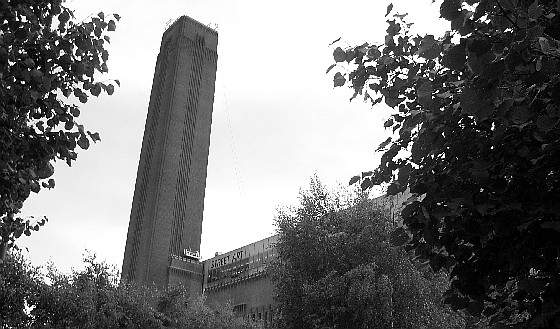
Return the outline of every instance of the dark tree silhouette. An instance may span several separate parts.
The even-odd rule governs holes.
[[[383,153],[379,168],[352,178],[351,183],[360,182],[363,189],[386,183],[388,194],[395,194],[409,188],[412,195],[402,213],[405,229],[398,229],[393,233],[394,243],[405,245],[436,271],[442,268],[449,270],[452,282],[444,300],[456,309],[465,309],[473,315],[486,317],[493,323],[531,327],[560,327],[560,133],[558,124],[560,96],[560,2],[547,0],[443,0],[440,9],[441,17],[450,22],[450,31],[441,37],[411,35],[404,15],[391,15],[384,43],[334,49],[334,66],[350,66],[349,73],[334,73],[334,86],[350,85],[356,95],[362,95],[374,105],[382,102],[396,110],[384,125],[395,133],[377,148]]]

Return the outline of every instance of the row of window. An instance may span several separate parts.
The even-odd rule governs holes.
[[[262,321],[264,325],[265,328],[267,328],[273,324],[274,318],[274,310],[270,309],[262,312],[254,313],[247,314],[246,318],[247,320],[256,321]]]
[[[258,321],[263,322],[265,328],[271,326],[274,320],[274,310],[270,304],[266,308],[265,306],[259,307],[255,309],[251,308],[252,309],[247,310],[246,304],[241,304],[233,307],[233,311],[237,315],[235,316],[244,317],[249,321]]]

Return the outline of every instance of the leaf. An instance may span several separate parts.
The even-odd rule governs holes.
[[[345,61],[349,63],[357,56],[355,51],[348,51],[347,50],[346,55]]]
[[[394,37],[391,35],[386,35],[385,38],[385,44],[387,47],[387,48],[392,50],[396,45],[394,41]]]
[[[29,68],[33,68],[35,66],[35,62],[30,58],[28,58],[24,60],[23,63],[25,66],[25,67]]]
[[[417,56],[423,57],[427,59],[433,59],[437,57],[440,53],[440,46],[438,42],[437,43],[433,35],[426,35],[421,41],[417,52],[416,53]]]
[[[105,63],[108,60],[109,54],[107,50],[103,50],[102,53],[102,59]]]
[[[478,300],[480,301],[473,301],[469,302],[467,307],[466,309],[469,314],[476,317],[480,316],[484,308],[484,304],[482,300]]]
[[[97,96],[96,97],[100,95],[102,89],[100,85],[99,84],[95,84],[90,90],[90,92],[93,96]]]
[[[386,18],[389,15],[393,8],[393,4],[391,3],[387,6],[387,10],[385,16]]]
[[[538,0],[536,0],[529,6],[528,11],[528,16],[530,20],[536,20],[542,15],[543,11],[542,6],[538,5]]]
[[[333,68],[336,66],[336,62],[335,64],[330,65],[326,71],[326,74],[328,74],[332,69]],[[120,87],[120,83],[118,83],[119,85]]]
[[[373,171],[366,171],[368,172],[363,172],[361,173],[361,177],[364,178],[368,176],[371,176],[373,173]]]
[[[368,58],[373,59],[377,59],[381,57],[381,53],[378,48],[377,46],[371,46],[367,53]]]
[[[388,119],[386,122],[385,120],[384,127],[387,128],[393,125],[394,122],[393,119]]]
[[[428,81],[423,83],[419,86],[417,90],[418,102],[425,107],[428,107],[432,102],[432,85],[430,81]]]
[[[531,40],[542,36],[544,31],[544,27],[538,25],[531,28],[527,28],[526,37],[527,40]]]
[[[440,16],[445,19],[451,21],[461,16],[461,3],[457,0],[446,0],[444,1],[443,1],[440,7]]]
[[[81,96],[83,93],[81,89],[77,88],[76,87],[73,91],[73,95],[78,98],[81,97]]]
[[[67,130],[71,130],[74,126],[74,122],[72,121],[67,121],[65,124],[65,129]]]
[[[344,62],[346,59],[346,53],[342,48],[338,47],[333,51],[333,55],[335,62]]]
[[[74,117],[78,117],[80,115],[80,111],[77,107],[73,106],[74,107],[70,107],[70,112]]]
[[[409,164],[407,164],[399,169],[398,176],[398,181],[400,185],[406,185],[408,182],[409,177],[412,170],[412,166]]]
[[[339,72],[337,72],[334,77],[333,79],[334,83],[334,87],[336,87],[343,86],[346,82],[346,78]]]
[[[389,106],[393,108],[397,106],[405,100],[405,98],[397,98],[385,97],[385,103]]]
[[[432,229],[425,228],[422,233],[422,235],[427,244],[433,245],[439,242],[439,233],[437,229],[435,228],[430,228]],[[439,271],[444,264],[444,262],[438,257],[430,259],[430,265],[435,272]]]
[[[430,263],[427,261],[422,262],[418,261],[415,261],[414,264],[415,268],[420,271],[423,271],[428,270],[429,266],[430,268]]]
[[[330,46],[337,42],[341,40],[341,37],[338,38],[329,44],[329,46]]]
[[[364,191],[371,187],[373,185],[370,178],[367,178],[363,179],[360,185],[362,190]]]
[[[112,84],[108,84],[106,87],[106,90],[108,95],[112,95],[114,92],[114,86]]]
[[[389,26],[386,31],[389,36],[393,37],[397,35],[401,30],[401,26],[400,24],[395,22],[396,21],[389,21]]]
[[[521,157],[526,158],[530,153],[530,149],[525,145],[523,146],[517,150],[517,154]]]
[[[110,20],[108,23],[107,30],[110,31],[115,31],[116,27],[116,24],[114,20]]]
[[[543,53],[545,53],[545,54],[550,52],[550,46],[547,39],[544,37],[539,37],[538,39],[540,47]]]
[[[528,110],[526,106],[512,106],[510,116],[513,123],[517,124],[521,124],[525,123],[529,119],[531,115],[529,109]]]
[[[121,86],[120,81],[121,80],[115,79],[114,82],[120,87]]]
[[[525,291],[529,294],[533,296],[538,296],[542,293],[545,288],[546,284],[544,280],[532,279],[523,279],[525,280],[520,280],[518,284],[518,288]]]
[[[86,150],[88,149],[90,144],[89,145],[89,140],[87,138],[84,134],[81,134],[80,138],[78,139],[77,143],[82,149]]]
[[[548,115],[544,114],[543,114],[538,117],[536,124],[537,124],[537,128],[542,131],[545,132],[551,131],[555,126],[557,122],[557,120],[555,120],[551,119]]]
[[[465,88],[461,94],[460,97],[460,105],[462,109],[462,112],[466,114],[473,115],[477,113],[478,107],[477,107],[479,99],[477,94],[476,91],[471,88]]]
[[[121,16],[115,13],[114,15],[113,13],[113,15],[117,21],[120,21]]]
[[[376,151],[380,151],[385,148],[386,148],[387,145],[391,142],[392,138],[390,137],[388,137],[385,141],[380,144],[376,150]]]
[[[44,167],[36,171],[37,177],[40,179],[45,179],[51,177],[54,172],[54,168],[51,163],[47,163]]]
[[[99,136],[99,133],[97,132],[93,133],[89,131],[87,131],[87,133],[94,143],[101,140]]]
[[[399,247],[402,246],[407,243],[410,239],[409,235],[408,234],[403,227],[398,227],[391,233],[390,238],[390,243],[395,246]]]
[[[427,219],[431,218],[430,217],[430,216],[427,210],[423,205],[421,208],[423,216]]]
[[[473,39],[467,46],[468,51],[474,53],[478,57],[480,57],[491,50],[492,48],[492,44],[489,40],[485,39]]]
[[[68,11],[64,10],[58,17],[58,19],[61,24],[65,24],[70,18]]]
[[[405,191],[406,189],[406,185],[401,185],[397,182],[394,182],[388,186],[387,189],[387,195],[392,196]]]
[[[495,61],[488,65],[483,68],[482,76],[492,79],[494,79],[502,75],[506,70],[506,66],[504,60],[499,60],[501,61]]]
[[[357,175],[355,176],[354,176],[350,179],[349,184],[350,185],[352,185],[359,181],[362,178],[358,175]]]
[[[465,47],[464,43],[450,47],[444,55],[441,63],[451,70],[461,71],[463,69],[466,62]]]

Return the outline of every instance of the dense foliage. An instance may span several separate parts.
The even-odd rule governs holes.
[[[278,324],[281,328],[464,328],[464,319],[443,306],[439,299],[446,285],[446,276],[428,271],[422,271],[415,268],[404,250],[393,246],[388,242],[392,223],[374,207],[372,202],[359,193],[329,192],[316,178],[311,181],[310,189],[300,192],[300,206],[282,211],[277,215],[277,225],[279,230],[278,259],[272,266],[271,274],[276,285],[277,300],[281,315]]]
[[[558,122],[560,115],[560,0],[442,0],[440,8],[441,17],[450,22],[450,31],[439,37],[433,35],[413,36],[404,15],[394,15],[389,19],[384,43],[334,49],[334,66],[350,66],[348,73],[335,72],[334,86],[350,85],[356,95],[362,95],[373,104],[383,102],[395,110],[384,126],[395,133],[378,147],[383,153],[379,167],[352,179],[351,183],[360,181],[363,189],[386,183],[388,194],[395,194],[408,188],[413,196],[401,213],[407,230],[395,230],[395,242],[405,246],[437,271],[442,268],[449,270],[452,282],[444,300],[456,309],[465,309],[472,314],[488,317],[492,323],[524,327],[560,327],[560,133]]]
[[[200,329],[259,329],[259,323],[247,323],[242,319],[236,318],[230,306],[226,305],[211,308],[204,304],[204,297],[198,296],[188,299],[183,289],[177,288],[164,291],[159,291],[129,284],[118,284],[116,271],[105,263],[96,261],[94,256],[85,257],[86,269],[63,275],[50,265],[46,279],[40,275],[39,269],[31,267],[19,254],[11,252],[7,255],[6,262],[0,268],[0,328],[177,328]]]
[[[53,159],[61,159],[69,165],[77,158],[76,146],[87,150],[90,142],[99,140],[98,134],[89,132],[76,120],[81,113],[74,101],[87,103],[88,95],[98,96],[103,90],[109,94],[113,94],[114,86],[109,83],[98,82],[99,74],[107,72],[108,53],[105,46],[110,40],[106,33],[115,30],[115,20],[119,19],[118,15],[105,16],[102,12],[81,22],[73,22],[73,11],[62,5],[63,0],[0,0],[0,146],[0,249],[0,261],[4,258],[5,252],[22,233],[28,235],[45,223],[45,219],[35,222],[20,218],[17,215],[31,192],[38,193],[41,188],[52,188],[56,184],[51,177],[54,172]]]
[[[37,283],[41,277],[37,269],[30,266],[19,253],[12,253],[4,264],[0,268],[0,328],[15,328],[28,326],[30,318],[26,312],[26,299],[30,296],[31,292],[36,290]]]

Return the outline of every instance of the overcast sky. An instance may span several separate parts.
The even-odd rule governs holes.
[[[98,0],[94,1],[70,0],[66,4],[75,11],[79,22],[93,12],[117,13],[122,17],[111,37],[108,78],[120,79],[121,85],[112,96],[102,95],[83,106],[79,122],[89,130],[99,131],[102,141],[79,153],[77,162],[70,168],[60,161],[55,164],[56,189],[31,196],[24,206],[23,215],[46,215],[50,221],[38,232],[18,242],[29,249],[28,256],[35,265],[44,265],[50,258],[63,272],[80,266],[83,252],[87,249],[121,269],[139,156],[154,70],[162,34],[168,21],[185,14],[216,29],[219,35],[218,64],[205,203],[201,252],[203,260],[212,257],[216,251],[225,252],[275,234],[273,220],[277,207],[295,203],[300,188],[308,185],[310,177],[316,173],[327,185],[346,184],[350,177],[362,171],[373,169],[379,158],[373,151],[388,135],[381,125],[387,114],[383,106],[373,108],[360,100],[348,101],[352,91],[345,88],[333,88],[332,75],[325,75],[326,68],[333,62],[331,42],[340,37],[350,45],[366,42],[382,43],[386,27],[384,15],[389,1],[231,0]],[[438,21],[439,4],[428,0],[394,1],[394,11],[410,13],[409,21],[414,22],[416,31],[442,34],[445,24]]]

